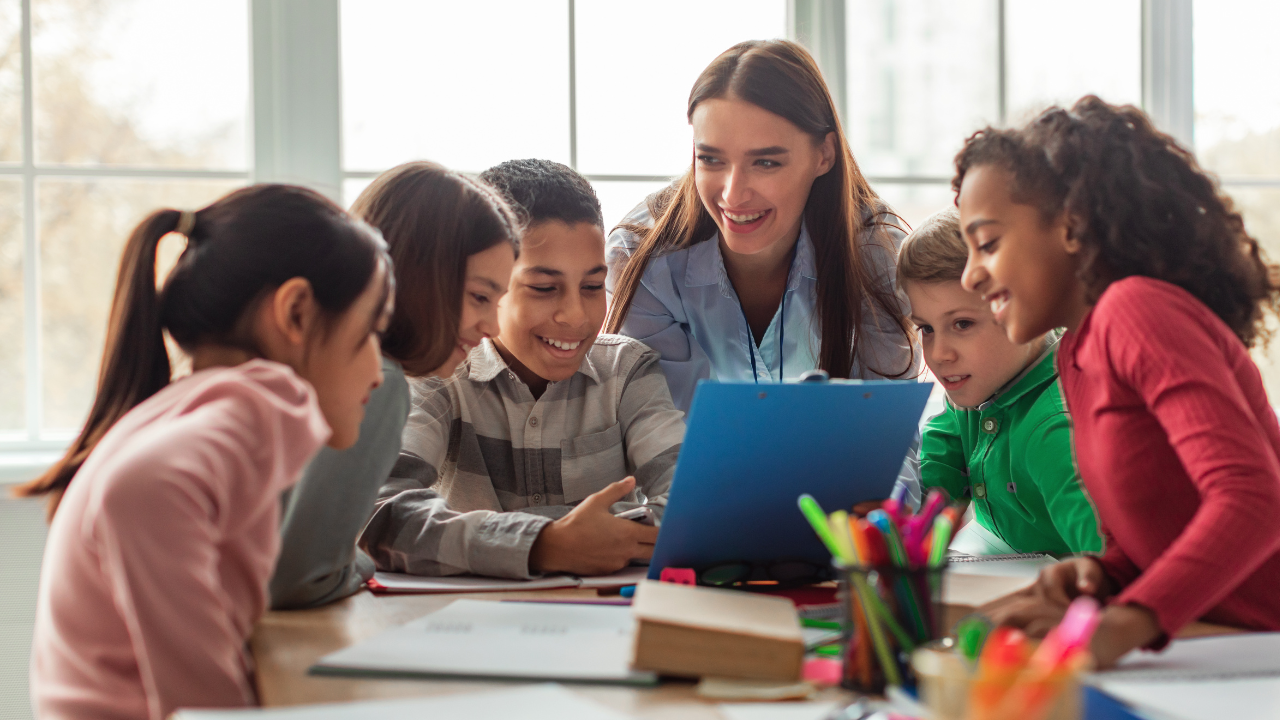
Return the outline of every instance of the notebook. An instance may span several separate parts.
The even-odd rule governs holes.
[[[1040,554],[1018,554],[986,556],[952,555],[948,558],[950,563],[944,579],[943,600],[949,604],[976,608],[998,598],[1026,587],[1035,581],[1041,569],[1056,562],[1052,556]]]
[[[629,567],[610,575],[583,577],[568,575],[558,575],[526,580],[493,578],[470,575],[437,577],[420,576],[397,573],[377,572],[374,578],[368,582],[369,589],[375,593],[398,594],[421,593],[460,593],[540,590],[549,589],[582,588],[590,589],[613,588],[636,584],[646,576],[648,567]]]
[[[1162,654],[1132,653],[1111,670],[1091,674],[1087,679],[1090,684],[1133,708],[1137,716],[1173,720],[1273,720],[1280,717],[1280,633],[1247,633],[1234,635],[1176,640]]]
[[[311,670],[311,674],[386,677],[450,677],[530,679],[637,684],[656,684],[655,674],[630,670],[630,663],[635,624],[630,608],[623,606],[506,602],[459,599],[438,611],[324,657]]]
[[[1100,682],[1137,681],[1157,681],[1172,684],[1185,681],[1206,680],[1229,680],[1245,678],[1280,678],[1280,633],[1244,633],[1232,635],[1175,640],[1162,653],[1134,652],[1122,659],[1115,669],[1092,674],[1091,678]]]
[[[1101,691],[1139,712],[1130,713],[1128,717],[1156,718],[1161,720],[1274,720],[1280,717],[1280,678],[1246,678],[1240,679],[1179,683],[1159,681],[1108,681],[1098,684]]]
[[[179,710],[170,717],[175,720],[386,720],[393,718],[429,718],[433,720],[508,720],[517,716],[523,720],[621,720],[627,716],[581,697],[558,685],[545,684],[523,687],[427,698],[323,704],[276,708],[257,708],[226,710]]]

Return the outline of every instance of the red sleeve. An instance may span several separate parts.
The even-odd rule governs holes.
[[[1163,429],[1200,497],[1200,505],[1189,523],[1156,560],[1120,594],[1116,602],[1140,605],[1154,611],[1164,632],[1171,635],[1218,604],[1280,547],[1280,462],[1239,381],[1240,372],[1257,372],[1243,347],[1205,306],[1172,286],[1134,277],[1109,290],[1108,319],[1102,328],[1114,371],[1140,395]]]
[[[1094,557],[1101,565],[1104,571],[1115,584],[1116,588],[1124,588],[1130,585],[1142,572],[1124,552],[1109,530],[1099,517],[1098,522],[1098,529],[1103,539],[1103,553]]]

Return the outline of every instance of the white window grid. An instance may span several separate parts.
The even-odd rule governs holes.
[[[23,186],[23,287],[25,367],[25,430],[0,436],[0,467],[6,457],[27,465],[45,464],[64,448],[70,437],[43,429],[40,318],[40,260],[35,189],[39,177],[187,179],[232,179],[257,182],[289,182],[307,185],[341,202],[343,180],[375,178],[377,171],[343,171],[341,136],[340,0],[250,0],[252,116],[251,169],[243,171],[194,170],[136,167],[72,167],[35,163],[31,38],[31,0],[21,0],[23,161],[19,164],[0,165],[0,177],[20,178]],[[1190,146],[1193,132],[1194,101],[1192,91],[1192,0],[1142,0],[1143,105],[1158,125]],[[788,0],[788,36],[807,44],[826,73],[842,115],[845,92],[845,0]],[[577,168],[577,113],[575,0],[568,0],[569,164]],[[1007,120],[1005,0],[997,0],[997,74],[998,122]],[[950,177],[927,175],[868,176],[872,184],[947,185]],[[669,175],[590,174],[589,181],[668,181]],[[1224,187],[1280,187],[1280,178],[1222,178]]]

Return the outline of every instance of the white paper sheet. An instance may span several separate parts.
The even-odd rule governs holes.
[[[397,573],[377,572],[374,579],[376,592],[417,594],[525,591],[582,587],[591,589],[610,588],[636,584],[647,575],[648,567],[629,567],[610,575],[587,577],[559,575],[527,580],[493,578],[469,575],[438,577],[427,577]]]
[[[1167,681],[1104,681],[1098,685],[1109,694],[1141,710],[1154,711],[1162,718],[1166,717],[1176,720],[1273,720],[1280,717],[1280,678],[1251,678],[1219,681],[1200,681],[1172,683]]]
[[[481,601],[461,598],[439,611],[322,658],[312,670],[321,674],[410,675],[519,678],[652,684],[657,680],[653,673],[633,671],[629,667],[635,623],[629,607],[622,606]]]
[[[619,587],[637,584],[646,578],[649,571],[648,565],[641,567],[628,567],[609,575],[588,577],[580,577],[580,587],[594,589]]]
[[[719,712],[728,720],[822,720],[838,706],[835,702],[822,702],[802,701],[804,702],[750,703],[725,703],[718,706]]]
[[[1123,658],[1115,669],[1093,674],[1094,679],[1101,682],[1121,680],[1179,682],[1193,680],[1220,680],[1250,678],[1280,677],[1280,633],[1247,633],[1234,635],[1176,640],[1162,653],[1134,652]]]
[[[545,684],[524,687],[428,698],[299,706],[283,708],[228,710],[181,710],[174,714],[173,720],[377,720],[390,720],[396,718],[429,718],[433,720],[508,720],[519,717],[523,720],[621,720],[627,716],[581,697],[558,685]]]
[[[399,593],[454,593],[520,591],[567,588],[577,587],[579,583],[578,579],[571,576],[557,576],[528,580],[518,580],[494,578],[467,575],[463,576],[427,577],[396,573],[377,572],[374,579],[379,587],[374,588],[376,592]]]

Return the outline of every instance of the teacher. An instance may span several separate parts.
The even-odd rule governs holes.
[[[611,299],[606,331],[637,338],[658,352],[676,406],[687,412],[698,380],[781,382],[820,368],[834,378],[916,378],[921,358],[907,319],[908,306],[896,287],[896,255],[904,235],[896,216],[868,185],[850,151],[829,92],[814,60],[800,45],[784,40],[740,42],[719,56],[696,78],[686,112],[693,131],[692,170],[635,208],[609,236],[607,289]]]
[[[611,301],[607,330],[640,339],[659,353],[676,406],[687,411],[699,379],[776,382],[820,367],[834,378],[914,378],[921,362],[906,318],[907,306],[895,286],[896,251],[904,236],[892,211],[880,200],[859,171],[837,119],[830,94],[812,57],[795,42],[744,41],[719,56],[699,75],[690,95],[687,114],[693,131],[693,169],[632,211],[609,237],[607,286]]]

